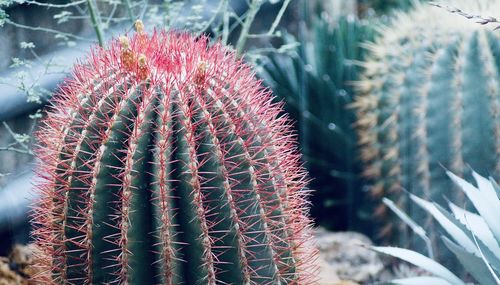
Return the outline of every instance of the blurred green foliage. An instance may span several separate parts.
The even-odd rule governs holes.
[[[403,10],[407,10],[411,8],[416,0],[359,0],[358,5],[362,13],[370,10],[371,9],[378,14],[385,14],[390,12],[396,9]],[[428,0],[421,0],[426,1]]]
[[[498,103],[500,99],[499,85],[500,49],[499,34],[464,17],[458,17],[446,10],[423,3],[416,5],[412,12],[398,15],[386,26],[381,28],[385,33],[374,42],[369,44],[371,52],[364,63],[365,69],[363,77],[358,83],[359,88],[356,105],[359,120],[356,125],[359,130],[360,152],[364,162],[364,173],[369,179],[371,196],[377,201],[387,196],[429,231],[429,237],[436,248],[441,235],[429,214],[410,203],[408,193],[441,203],[449,199],[458,204],[465,204],[462,196],[456,195],[443,170],[449,169],[461,175],[466,173],[468,167],[474,168],[482,175],[489,175],[496,178],[500,177],[499,150],[500,139]],[[383,226],[379,231],[381,236],[405,246],[410,245],[417,249],[422,246],[407,233],[407,228],[396,220],[391,219],[386,208],[381,204],[374,212]],[[499,11],[500,1],[463,1],[461,8],[465,11]]]
[[[306,33],[310,38],[299,39],[300,44],[291,54],[273,54],[266,59],[261,70],[260,75],[278,98],[286,102],[285,109],[296,122],[302,151],[306,165],[313,179],[309,187],[315,190],[312,199],[312,214],[318,224],[331,229],[361,229],[366,227],[363,223],[368,214],[363,214],[363,202],[362,183],[360,179],[360,166],[356,155],[357,137],[352,125],[355,120],[355,113],[347,106],[353,102],[354,94],[353,81],[357,80],[361,69],[356,63],[364,58],[365,50],[361,47],[361,43],[373,38],[375,31],[366,21],[359,21],[354,16],[341,18],[334,22],[323,15],[323,17],[314,19],[310,32]],[[288,43],[295,42],[294,38],[288,36]]]

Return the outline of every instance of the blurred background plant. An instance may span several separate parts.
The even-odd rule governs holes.
[[[359,129],[360,152],[364,162],[364,176],[370,179],[370,193],[376,200],[388,195],[401,208],[415,219],[418,224],[427,228],[434,247],[438,247],[439,231],[430,229],[435,226],[429,214],[410,203],[408,192],[440,203],[445,202],[444,196],[457,203],[463,203],[463,196],[451,195],[452,188],[443,171],[443,167],[463,175],[468,164],[482,175],[491,175],[497,179],[499,171],[498,163],[500,139],[498,113],[500,93],[498,84],[499,40],[498,35],[488,28],[429,4],[418,4],[412,12],[397,15],[392,24],[382,27],[381,37],[368,46],[371,51],[370,55],[363,64],[366,68],[362,78],[357,84],[360,92],[355,104],[359,119],[356,124]],[[378,229],[381,235],[401,245],[421,249],[424,244],[408,235],[407,228],[397,220],[392,219],[384,205],[380,204],[374,211],[374,216],[378,216],[383,225]],[[475,12],[497,10],[499,2],[484,0],[476,2],[456,0],[456,4]]]
[[[355,121],[355,113],[346,107],[353,102],[355,96],[354,83],[359,77],[361,69],[359,62],[364,59],[365,51],[362,47],[362,42],[373,39],[375,32],[372,24],[369,20],[359,20],[354,14],[336,17],[323,11],[322,15],[314,15],[309,33],[300,34],[300,45],[287,54],[273,54],[263,59],[259,73],[277,97],[285,102],[285,109],[296,122],[301,147],[305,162],[312,178],[310,187],[316,191],[312,199],[312,213],[317,223],[331,229],[346,229],[367,230],[371,214],[364,211],[363,181],[360,177],[361,168],[356,154],[357,136],[352,126]],[[288,34],[284,41],[289,44],[297,42],[296,38]]]
[[[369,13],[384,14],[391,13],[396,10],[401,10],[406,11],[413,7],[414,2],[417,2],[413,0],[360,0],[358,4],[359,13],[364,14]]]

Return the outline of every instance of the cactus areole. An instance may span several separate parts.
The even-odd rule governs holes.
[[[95,48],[88,58],[74,68],[73,76],[62,85],[38,134],[39,175],[43,181],[38,185],[44,196],[35,208],[35,236],[42,253],[40,260],[41,273],[34,280],[43,284],[310,284],[315,282],[315,251],[312,246],[305,174],[290,125],[281,108],[255,78],[250,68],[220,44],[210,45],[206,37],[196,38],[188,34],[157,31],[148,36],[140,25],[136,34],[109,42],[107,49]]]

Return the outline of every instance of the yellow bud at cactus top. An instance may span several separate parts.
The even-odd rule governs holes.
[[[140,54],[138,58],[138,62],[140,67],[145,67],[146,65],[146,56],[144,54]]]
[[[140,34],[144,33],[144,25],[142,21],[140,20],[136,20],[134,24],[135,30],[136,32]]]
[[[148,65],[147,67],[146,60],[147,59],[146,56],[144,54],[140,54],[138,58],[138,66],[137,75],[140,80],[144,80],[147,79],[149,72]]]
[[[207,66],[206,62],[203,61],[198,64],[198,65],[194,80],[195,84],[200,85],[201,85],[204,83],[205,79],[205,75],[207,67]]]
[[[130,44],[128,38],[125,36],[121,36],[119,39],[121,45],[124,50],[125,48],[125,50],[130,48]]]

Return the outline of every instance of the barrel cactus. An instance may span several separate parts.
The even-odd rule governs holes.
[[[41,273],[35,280],[41,284],[307,284],[314,281],[316,251],[312,248],[306,184],[307,180],[287,117],[282,115],[280,105],[272,102],[272,96],[255,78],[250,68],[220,44],[210,45],[205,37],[195,38],[187,34],[158,31],[148,36],[139,24],[137,34],[111,41],[106,49],[95,48],[88,58],[74,68],[73,75],[61,87],[38,134],[40,145],[38,152],[40,185],[43,195],[35,210],[35,236],[41,252]]]
[[[443,170],[448,169],[460,175],[465,174],[469,166],[486,176],[490,175],[498,179],[500,170],[500,95],[499,91],[500,43],[498,33],[460,16],[427,4],[416,4],[415,10],[407,14],[398,14],[391,25],[381,28],[382,37],[367,46],[372,54],[364,64],[366,71],[358,86],[361,93],[354,105],[358,113],[357,126],[359,130],[362,157],[365,162],[364,174],[373,180],[371,193],[376,197],[388,196],[419,222],[426,224],[432,221],[431,216],[418,209],[413,210],[405,191],[434,201],[443,202],[445,196],[458,199],[452,192],[452,187]],[[478,14],[500,10],[500,2],[485,0],[478,1],[457,0],[442,2]],[[400,223],[386,217],[382,234],[386,235],[394,231]],[[390,212],[382,205],[375,212],[383,217]]]

